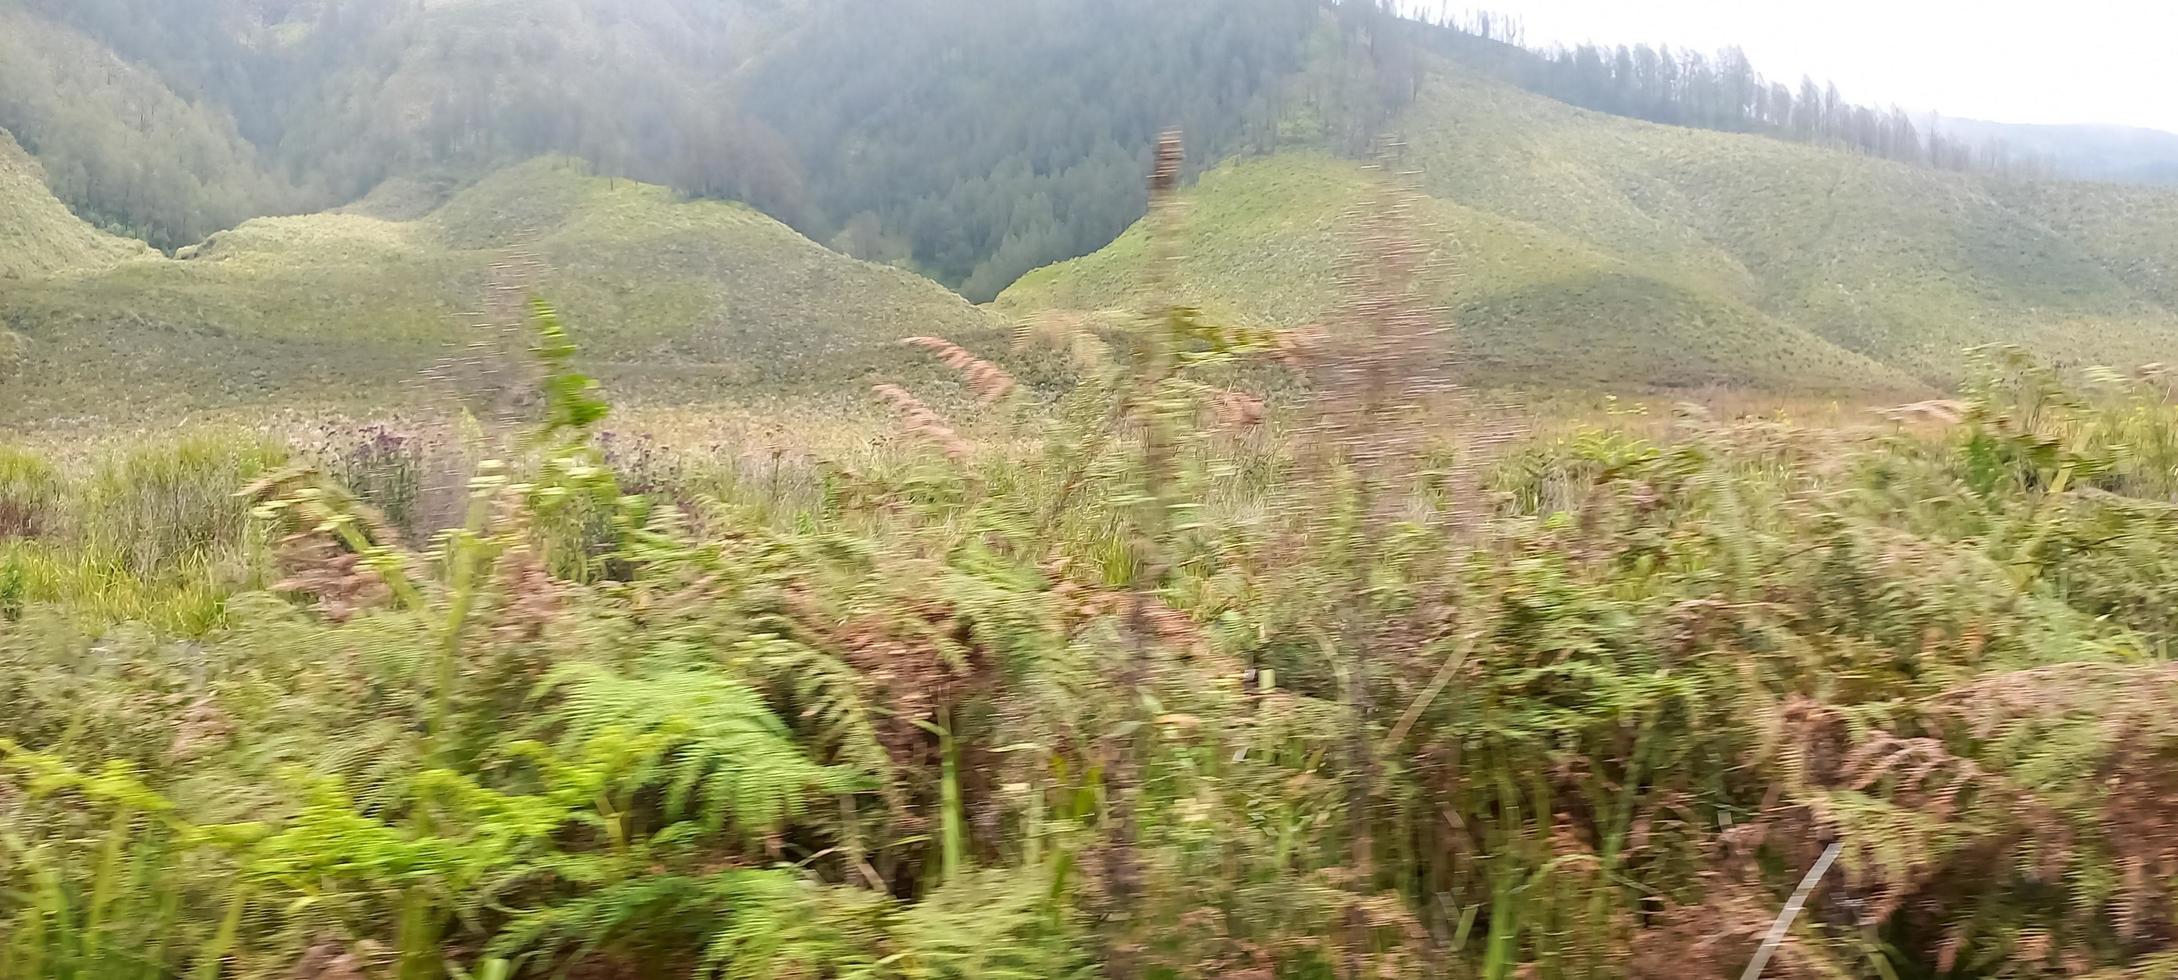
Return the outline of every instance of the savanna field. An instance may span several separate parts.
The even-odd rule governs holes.
[[[85,448],[33,442],[0,454],[1,969],[8,977],[393,977],[1726,976],[1748,963],[1809,867],[1835,862],[1767,954],[1770,976],[2153,976],[2172,960],[2174,680],[2169,668],[2178,423],[2164,375],[2056,374],[2015,349],[1983,350],[1960,396],[1822,423],[1619,408],[1537,428],[1404,368],[1432,338],[1391,302],[1360,340],[1297,351],[1179,310],[1072,339],[1064,380],[1025,385],[997,363],[933,337],[913,344],[959,377],[942,402],[893,386],[871,394],[897,421],[814,450],[755,434],[673,445],[620,430],[555,313],[539,302],[515,315],[533,340],[521,396],[464,422],[222,431]],[[1285,385],[1268,403],[1226,385],[1271,376]]]
[[[0,980],[1389,980],[2178,978],[2178,278],[2178,165],[2137,132],[1962,128],[1763,79],[1740,50],[1529,48],[1506,19],[1420,20],[1402,4],[1291,0],[0,0]],[[2022,132],[2047,158],[1960,134]]]

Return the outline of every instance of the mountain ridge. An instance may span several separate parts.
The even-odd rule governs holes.
[[[1965,118],[1944,117],[1932,123],[1931,128],[1975,144],[2000,147],[2002,151],[2048,167],[2054,174],[2075,180],[2162,185],[2178,184],[2178,133],[2150,127],[2094,123],[2020,124]]]

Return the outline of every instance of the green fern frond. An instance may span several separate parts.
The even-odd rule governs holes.
[[[894,957],[878,958],[888,916],[894,904],[883,894],[856,889],[823,887],[780,871],[738,875],[733,879],[732,914],[705,949],[704,975],[724,980],[770,980],[777,977],[875,978],[901,976],[897,969],[888,969]]]
[[[680,943],[706,934],[717,921],[735,913],[736,902],[752,890],[742,879],[777,875],[770,871],[734,870],[707,877],[666,874],[647,875],[609,884],[594,892],[544,909],[519,915],[500,932],[489,948],[493,955],[556,954],[572,950],[575,957],[606,946],[638,939]]]
[[[599,383],[575,370],[573,363],[577,350],[555,309],[543,300],[532,299],[529,310],[532,325],[538,337],[538,344],[534,351],[546,374],[541,384],[547,405],[547,417],[538,436],[540,441],[548,441],[557,436],[579,437],[607,415],[610,406],[598,395]]]
[[[861,674],[841,659],[785,637],[766,635],[743,641],[733,650],[733,658],[790,687],[800,718],[812,723],[820,743],[831,748],[835,757],[871,775],[877,781],[890,780],[891,760],[878,740],[875,711],[865,697],[865,682]]]
[[[890,929],[902,971],[909,976],[941,978],[1013,978],[1035,980],[1093,975],[1085,944],[1065,916],[1054,914],[1047,884],[1032,872],[991,870],[957,878],[898,916]]]
[[[553,686],[561,692],[560,715],[569,738],[584,742],[610,731],[667,736],[652,767],[633,776],[643,784],[664,787],[666,812],[673,819],[697,818],[714,830],[729,823],[748,831],[773,831],[804,811],[815,795],[854,793],[867,785],[853,770],[815,764],[793,740],[791,732],[752,688],[721,674],[694,670],[674,671],[647,677],[621,677],[587,664],[561,671]]]

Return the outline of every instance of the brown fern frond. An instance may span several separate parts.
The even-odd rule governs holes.
[[[180,714],[173,739],[168,750],[170,758],[177,761],[188,761],[206,756],[229,743],[235,731],[234,720],[222,710],[211,696],[205,695],[191,702]]]
[[[1845,717],[1836,708],[1805,697],[1795,696],[1785,702],[1766,725],[1776,743],[1776,759],[1787,789],[1796,792],[1834,783],[1848,754],[1850,738]]]
[[[462,315],[459,343],[423,374],[423,382],[446,393],[481,423],[494,429],[509,430],[521,427],[536,410],[537,365],[529,352],[534,340],[528,328],[527,302],[547,272],[535,254],[515,249],[502,255],[492,266],[481,308]]]
[[[1217,425],[1224,428],[1240,429],[1252,428],[1263,423],[1267,409],[1262,399],[1244,392],[1228,390],[1219,390],[1212,396],[1211,405],[1212,415]]]
[[[1879,414],[1894,422],[1903,423],[1930,421],[1946,424],[1956,424],[1964,418],[1967,408],[1964,402],[1938,399],[1921,401],[1881,410]]]
[[[340,944],[329,941],[310,947],[292,968],[290,975],[298,980],[362,980],[368,975],[363,960]]]
[[[1047,310],[1028,315],[1016,322],[1012,335],[1012,346],[1017,351],[1040,347],[1063,349],[1070,343],[1073,337],[1085,331],[1088,325],[1088,315],[1079,311]]]
[[[1445,475],[1457,504],[1447,516],[1455,527],[1472,527],[1481,513],[1480,477],[1505,446],[1525,435],[1525,426],[1512,424],[1513,413],[1483,406],[1453,378],[1455,362],[1448,312],[1435,301],[1444,280],[1457,274],[1440,266],[1432,246],[1422,195],[1411,186],[1410,175],[1393,170],[1401,147],[1393,142],[1384,146],[1374,193],[1346,214],[1340,224],[1352,230],[1339,275],[1340,290],[1349,300],[1325,325],[1289,332],[1278,339],[1282,360],[1307,370],[1314,383],[1320,441],[1383,487],[1405,484],[1425,452],[1422,442],[1449,433],[1458,465]],[[1415,426],[1410,421],[1421,416],[1451,417],[1444,427]]]
[[[1313,361],[1321,356],[1326,345],[1327,329],[1323,324],[1317,323],[1288,329],[1278,333],[1274,342],[1276,359],[1289,368],[1297,370],[1304,370],[1310,367]]]
[[[333,622],[344,622],[364,610],[384,603],[392,593],[383,578],[358,555],[343,549],[335,542],[320,535],[298,534],[281,541],[275,560],[286,575],[272,586],[272,591],[310,597],[322,615]]]
[[[1108,367],[1112,360],[1111,352],[1096,332],[1099,322],[1122,322],[1127,316],[1125,311],[1048,310],[1033,314],[1017,322],[1012,334],[1012,347],[1017,352],[1041,349],[1063,353],[1079,368],[1094,370]]]
[[[902,344],[927,350],[935,355],[949,368],[961,374],[969,389],[977,395],[981,403],[988,405],[999,400],[1017,388],[1016,380],[1000,367],[943,338],[928,336],[904,338]]]
[[[873,387],[873,392],[899,415],[906,424],[906,432],[934,444],[949,458],[957,461],[965,458],[970,452],[969,446],[945,421],[941,416],[903,388],[889,384],[881,384]]]
[[[533,642],[546,636],[560,615],[566,592],[565,587],[553,578],[547,565],[533,549],[525,546],[510,550],[498,563],[499,594],[503,597],[491,627],[494,636],[511,643]]]

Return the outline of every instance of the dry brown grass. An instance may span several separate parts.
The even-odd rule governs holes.
[[[949,459],[964,460],[971,452],[971,447],[941,416],[908,391],[895,385],[877,385],[872,389],[879,399],[893,409],[903,423],[905,434],[927,441],[941,450]]]

